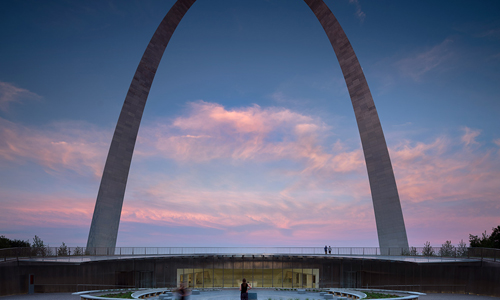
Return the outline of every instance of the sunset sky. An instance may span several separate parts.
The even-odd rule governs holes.
[[[185,16],[172,37],[161,62],[148,99],[133,158],[116,246],[378,246],[373,208],[359,134],[345,83],[332,47],[314,14],[302,0],[198,0]],[[418,1],[326,0],[351,42],[367,78],[387,140],[400,195],[410,246],[423,246],[427,240],[437,247],[449,239],[454,244],[500,225],[500,1]],[[4,0],[0,2],[0,234],[12,239],[31,240],[36,234],[49,246],[85,246],[104,164],[121,106],[146,45],[174,0],[109,1],[24,1]]]

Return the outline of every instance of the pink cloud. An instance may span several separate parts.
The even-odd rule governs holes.
[[[40,128],[33,128],[16,124],[0,118],[0,157],[4,162],[15,162],[24,164],[30,161],[41,165],[48,171],[72,170],[82,174],[90,171],[96,178],[101,176],[107,148],[109,147],[109,143],[110,137],[109,133],[101,130],[92,125],[75,122],[56,123],[44,129]]]
[[[474,130],[470,128],[466,127],[464,127],[463,130],[464,130],[464,134],[461,139],[463,143],[467,146],[475,144],[478,144],[475,139],[476,137],[480,135],[481,131],[479,130]]]
[[[497,190],[497,181],[500,177],[499,164],[491,151],[471,151],[466,148],[469,143],[465,143],[465,147],[457,151],[452,148],[459,142],[444,138],[439,138],[429,144],[417,143],[413,146],[406,142],[395,147],[391,152],[397,174],[399,190],[406,196],[408,200],[417,202],[424,201],[434,198],[449,198],[453,196],[474,198],[487,195],[493,190]]]
[[[453,239],[457,244],[460,239],[468,240],[468,233],[479,232],[500,223],[500,219],[496,213],[500,206],[496,197],[500,192],[498,181],[500,177],[500,163],[496,154],[491,150],[478,148],[470,149],[469,145],[474,144],[474,139],[481,133],[476,130],[465,130],[465,134],[457,139],[441,137],[428,144],[405,142],[390,149],[401,199],[405,213],[405,218],[409,231],[413,231],[416,236],[417,245],[422,245],[427,239],[435,244],[442,243],[447,239]],[[426,234],[419,233],[418,228]]]
[[[138,145],[138,152],[146,156],[151,155],[158,155],[178,161],[191,162],[204,162],[219,159],[250,160],[265,161],[284,159],[299,161],[307,161],[307,168],[301,171],[306,172],[323,168],[331,168],[347,172],[358,170],[364,163],[358,150],[348,153],[340,153],[339,157],[330,151],[328,153],[321,145],[329,134],[327,126],[319,119],[304,115],[282,108],[268,108],[264,109],[258,106],[228,110],[218,104],[200,101],[191,104],[187,116],[176,118],[171,125],[158,124],[143,130],[144,134],[139,138],[142,145]]]
[[[280,175],[294,179],[278,193],[246,193],[239,191],[230,193],[226,190],[206,191],[195,190],[186,195],[189,183],[178,182],[166,186],[162,184],[153,188],[156,199],[180,199],[174,204],[168,200],[169,213],[157,219],[220,229],[227,229],[238,225],[250,227],[265,224],[266,230],[276,230],[275,236],[286,242],[303,235],[311,239],[319,239],[329,227],[346,229],[351,228],[361,231],[366,227],[374,226],[373,214],[363,158],[361,150],[346,150],[339,141],[332,148],[324,147],[325,135],[315,126],[321,122],[311,122],[287,127],[289,138],[285,148],[281,142],[266,141],[266,134],[271,134],[272,130],[265,126],[257,126],[259,134],[263,136],[256,147],[225,143],[225,151],[215,151],[209,143],[199,144],[204,151],[214,151],[218,154],[212,158],[242,159],[261,163],[273,159],[284,159],[303,163],[295,170],[279,171]],[[439,242],[438,233],[442,240],[453,238],[457,242],[461,239],[467,240],[468,234],[479,228],[491,226],[500,221],[492,212],[499,208],[495,197],[500,191],[497,183],[500,176],[498,161],[492,151],[481,149],[471,149],[466,146],[472,144],[480,132],[476,130],[465,130],[465,135],[458,138],[442,136],[429,143],[406,141],[390,149],[409,231],[414,235],[415,245],[419,246],[426,240]],[[253,155],[239,156],[232,154],[242,146]],[[184,202],[190,213],[183,209],[176,210],[172,218],[170,209]],[[226,124],[230,137],[238,137],[240,131]],[[252,208],[244,211],[237,205],[241,202],[251,203]],[[217,121],[227,122],[228,118],[217,118],[211,125],[219,133]],[[196,118],[204,120],[211,114],[208,108],[205,115],[196,113]],[[292,230],[292,237],[280,234],[280,230]],[[261,108],[254,108],[252,116],[258,118]],[[333,232],[331,238],[342,238],[343,233]],[[210,131],[203,135],[215,139],[217,135]],[[204,131],[196,126],[190,126],[189,130]],[[421,234],[418,228],[425,230],[426,234]],[[218,106],[219,111],[224,115],[224,110]],[[269,152],[269,148],[281,150]],[[178,216],[183,216],[181,221],[177,220]],[[256,122],[248,119],[245,123]],[[280,126],[278,121],[274,130]],[[189,160],[189,155],[182,159]]]
[[[52,186],[49,192],[45,191],[16,191],[5,189],[1,190],[0,195],[2,206],[0,210],[0,223],[1,233],[13,239],[29,240],[30,243],[36,234],[43,240],[46,245],[50,245],[51,247],[58,246],[63,242],[72,247],[81,246],[85,246],[91,220],[92,216],[92,212],[95,202],[94,195],[87,195],[80,193],[70,193],[66,192],[60,187],[56,186]]]
[[[122,234],[151,236],[151,245],[164,245],[156,237],[163,236],[181,242],[183,233],[175,232],[180,228],[188,228],[190,236],[198,236],[207,242],[226,243],[253,245],[317,245],[327,240],[336,241],[337,245],[376,246],[376,231],[366,170],[361,149],[351,149],[340,140],[332,142],[332,130],[317,117],[304,115],[284,108],[264,108],[257,106],[227,109],[220,105],[201,101],[190,104],[184,115],[171,121],[144,126],[138,141],[136,156],[123,208],[122,220],[128,231]],[[500,208],[498,201],[500,172],[499,148],[489,149],[480,144],[471,148],[481,131],[465,128],[462,137],[440,136],[430,142],[404,141],[390,148],[411,245],[421,246],[427,240],[438,245],[448,239],[457,242],[472,233],[478,234],[500,223],[496,213]],[[30,128],[0,119],[0,163],[35,163],[62,174],[69,170],[88,177],[100,176],[111,132],[80,123],[55,124],[44,128]],[[84,193],[73,196],[58,192],[32,191],[30,195],[3,191],[2,196],[1,227],[10,224],[60,227],[72,223],[86,230],[90,221],[96,193]],[[148,167],[148,162],[161,160],[181,166],[174,176]],[[203,167],[215,168],[225,166],[231,174],[209,185],[211,174],[203,173]],[[247,187],[244,177],[253,166],[260,166],[258,184]],[[134,226],[157,226],[164,229],[148,233],[134,231]],[[271,189],[263,183],[275,183]]]
[[[180,117],[174,120],[173,125],[174,126],[184,130],[203,131],[214,131],[228,134],[233,132],[237,132],[241,134],[247,133],[260,134],[265,134],[273,130],[276,125],[287,124],[301,124],[315,122],[311,117],[306,116],[281,108],[273,108],[263,109],[257,105],[250,107],[230,110],[226,110],[223,106],[215,103],[209,103],[202,101],[190,103],[189,117]]]
[[[247,192],[220,190],[193,190],[189,182],[176,181],[175,184],[165,184],[165,179],[161,178],[156,185],[145,187],[143,193],[156,195],[153,201],[141,193],[133,200],[124,205],[123,221],[131,223],[163,224],[165,226],[190,226],[198,228],[210,228],[222,231],[227,238],[243,231],[245,238],[244,244],[265,245],[294,244],[300,241],[308,243],[316,240],[325,238],[325,231],[327,238],[337,240],[348,239],[351,232],[368,227],[372,228],[372,235],[375,231],[370,202],[336,203],[333,199],[314,200],[308,195],[289,199],[272,192]],[[193,228],[191,233],[196,234],[197,230]]]

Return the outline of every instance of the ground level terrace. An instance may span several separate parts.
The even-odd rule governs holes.
[[[41,258],[33,257],[21,258],[0,262],[0,295],[20,294],[27,293],[30,287],[37,293],[58,292],[72,292],[97,289],[175,287],[182,281],[193,288],[236,288],[244,277],[256,287],[273,288],[373,288],[406,290],[424,292],[467,293],[500,296],[500,262],[482,261],[475,259],[452,259],[434,258],[410,260],[406,257],[313,255],[260,254],[256,255],[228,254],[218,255],[204,254],[188,255],[116,256],[94,256],[92,260],[75,257]]]

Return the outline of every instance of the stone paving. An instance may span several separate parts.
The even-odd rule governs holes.
[[[288,292],[254,289],[252,290],[258,294],[258,300],[266,300],[270,299],[275,300],[307,300],[320,300],[325,299],[319,295],[319,293],[313,293],[299,294],[296,292]],[[0,297],[0,300],[78,300],[81,298],[77,295],[73,295],[69,293],[48,293],[46,294],[20,295]],[[208,292],[203,292],[199,295],[194,295],[190,296],[190,300],[235,300],[239,299],[239,291],[235,289],[235,290],[214,291]],[[455,294],[426,294],[428,295],[418,297],[422,300],[495,300],[500,298],[496,297],[471,295]],[[152,300],[155,298],[148,298]]]

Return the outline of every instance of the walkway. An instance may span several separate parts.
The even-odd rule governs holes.
[[[286,300],[290,299],[297,300],[295,299],[303,300],[307,299],[312,300],[321,300],[325,298],[320,297],[318,293],[309,293],[302,295],[300,295],[295,292],[285,292],[265,290],[254,289],[258,294],[258,300],[268,300],[269,298],[277,300]],[[74,295],[67,293],[50,293],[46,294],[21,295],[0,297],[0,300],[80,300],[79,296]],[[239,299],[239,291],[235,290],[227,290],[223,291],[203,292],[199,295],[194,295],[189,298],[192,300],[235,300]],[[469,295],[455,294],[427,294],[429,295],[419,297],[422,300],[498,300],[500,298],[496,297]]]

